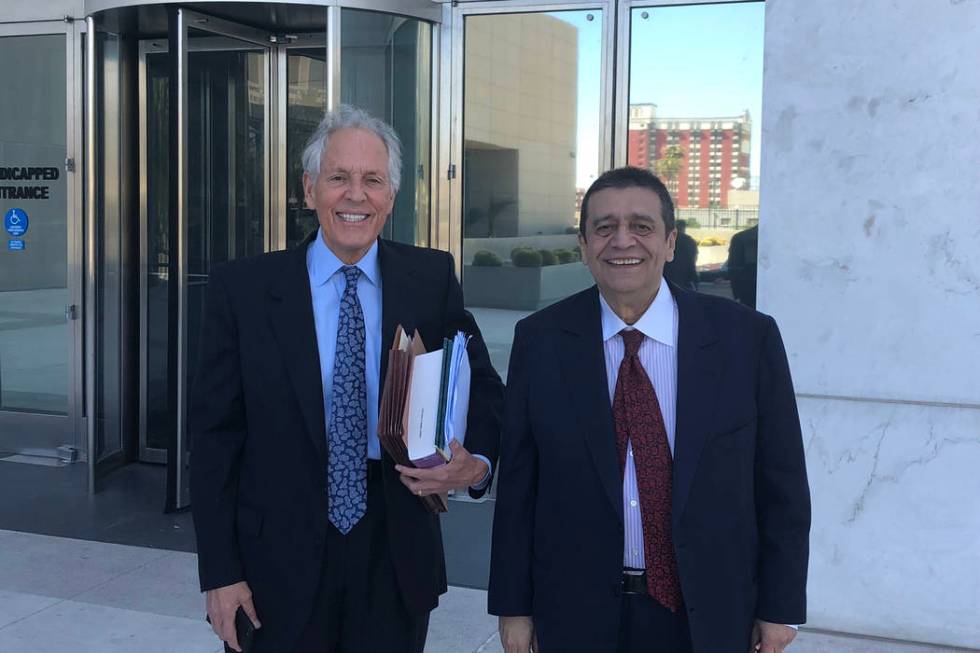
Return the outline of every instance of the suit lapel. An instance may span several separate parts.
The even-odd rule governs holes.
[[[309,277],[306,264],[307,238],[305,242],[286,254],[286,268],[270,291],[270,300],[275,304],[270,312],[273,330],[291,383],[312,441],[319,455],[326,461],[326,432],[322,383]]]
[[[579,295],[579,300],[568,307],[569,314],[560,320],[561,333],[557,343],[559,350],[557,354],[565,381],[570,390],[580,423],[584,425],[587,445],[603,486],[615,512],[622,522],[623,516],[622,493],[622,477],[618,459],[611,406],[609,399],[602,335],[600,307],[597,287]]]
[[[410,335],[415,327],[413,298],[418,297],[418,289],[414,287],[414,269],[411,258],[400,252],[387,241],[379,239],[379,263],[381,272],[382,294],[382,315],[381,352],[379,404],[386,375],[388,362],[388,353],[392,346],[396,327],[400,324]]]
[[[684,510],[694,478],[701,451],[709,434],[718,398],[717,393],[725,362],[720,358],[717,335],[708,320],[696,294],[680,290],[671,284],[671,290],[677,303],[679,321],[678,336],[676,428],[674,453],[672,511],[674,525],[678,524]]]

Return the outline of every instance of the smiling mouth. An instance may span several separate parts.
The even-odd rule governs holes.
[[[615,259],[608,259],[606,262],[609,264],[616,266],[627,266],[638,265],[642,263],[642,259],[638,258],[619,258]]]
[[[342,222],[351,223],[359,223],[365,221],[369,217],[368,214],[350,213],[336,213],[336,215]]]

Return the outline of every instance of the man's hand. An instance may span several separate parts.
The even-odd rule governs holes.
[[[420,496],[445,493],[450,490],[463,489],[479,484],[487,473],[488,467],[485,462],[473,456],[454,439],[450,444],[452,458],[448,464],[429,469],[412,468],[396,465],[396,469],[401,475],[401,480],[411,493]]]
[[[235,651],[241,651],[237,638],[235,623],[235,616],[238,606],[242,607],[256,629],[261,627],[254,608],[251,592],[246,582],[242,581],[235,584],[207,591],[206,596],[207,612],[214,632]]]
[[[499,630],[501,642],[505,653],[539,653],[540,651],[534,630],[532,618],[527,616],[500,616],[499,621]]]
[[[753,628],[751,653],[782,653],[794,639],[797,633],[795,629],[785,625],[771,623],[757,619]]]

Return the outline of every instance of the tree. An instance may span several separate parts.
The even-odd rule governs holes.
[[[676,183],[677,176],[682,166],[685,155],[685,150],[680,146],[676,145],[672,145],[665,148],[662,155],[655,163],[655,170],[657,175],[661,177],[674,192],[676,192]]]

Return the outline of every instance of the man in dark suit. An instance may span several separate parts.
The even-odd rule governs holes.
[[[697,290],[698,278],[697,266],[698,250],[698,243],[691,236],[686,233],[686,220],[676,220],[677,233],[673,259],[666,262],[664,269],[664,276],[667,281],[684,290]]]
[[[758,233],[758,225],[754,226],[739,232],[732,237],[729,247],[728,268],[733,296],[737,301],[751,308],[755,308],[756,304]]]
[[[624,168],[604,173],[584,195],[579,236],[583,258],[598,284],[517,323],[509,370],[492,549],[489,611],[497,616],[506,653],[545,652],[744,653],[752,647],[765,653],[781,652],[796,635],[792,625],[804,623],[810,508],[801,434],[787,359],[773,319],[727,300],[680,290],[662,279],[663,265],[672,257],[675,238],[673,204],[665,186],[647,170]]]
[[[503,390],[476,324],[465,310],[451,255],[377,239],[391,210],[400,179],[400,145],[391,127],[357,109],[342,107],[325,117],[304,153],[306,204],[317,212],[320,229],[299,248],[239,261],[215,270],[210,279],[200,363],[189,414],[192,506],[197,535],[200,578],[213,628],[230,648],[239,650],[233,623],[239,605],[256,625],[255,652],[422,653],[430,612],[447,589],[439,517],[428,512],[419,497],[467,486],[476,497],[487,489],[497,453]],[[473,336],[468,347],[472,372],[471,397],[465,447],[454,444],[452,462],[434,470],[399,470],[381,450],[376,433],[379,397],[397,324],[420,332],[427,350],[441,348],[443,338],[461,330]]]

